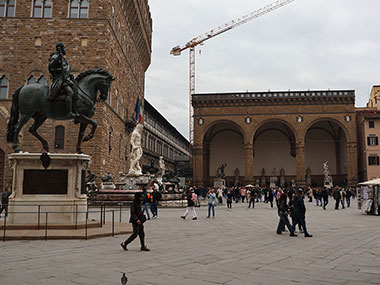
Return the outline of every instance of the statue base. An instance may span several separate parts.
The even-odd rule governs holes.
[[[215,178],[214,181],[214,188],[222,188],[226,187],[226,184],[225,179],[221,178]]]
[[[13,170],[12,194],[9,200],[9,213],[7,222],[11,224],[30,224],[45,223],[47,218],[49,224],[71,224],[76,222],[81,223],[85,222],[87,209],[87,197],[85,193],[85,172],[90,161],[90,156],[83,154],[48,154],[50,162],[45,170],[40,159],[41,153],[14,153],[9,155],[9,159]]]
[[[101,185],[101,190],[115,190],[116,188],[115,184],[112,182],[102,182]]]
[[[143,186],[148,184],[150,180],[150,176],[149,175],[135,176],[128,176],[128,174],[125,178],[124,182],[125,184],[123,189],[126,190],[132,190],[141,189]]]
[[[276,188],[277,184],[277,177],[270,177],[270,188]]]

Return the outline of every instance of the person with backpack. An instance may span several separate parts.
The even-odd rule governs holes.
[[[150,208],[153,216],[152,218],[155,219],[158,217],[158,201],[160,201],[162,197],[162,194],[158,191],[157,187],[153,186],[154,188],[154,189],[151,195],[152,195],[153,201]]]
[[[192,220],[197,220],[197,215],[195,209],[195,203],[197,200],[197,195],[189,189],[186,190],[187,207],[185,212],[183,216],[180,217],[185,220],[187,215],[188,215],[189,211],[192,211]]]
[[[137,236],[139,236],[141,245],[141,251],[150,251],[150,249],[146,247],[145,242],[145,238],[144,227],[143,225],[146,220],[146,218],[141,209],[141,202],[143,202],[144,198],[143,193],[139,192],[137,192],[136,194],[135,192],[135,197],[133,202],[130,208],[130,218],[129,222],[132,223],[133,228],[133,232],[129,238],[125,241],[121,243],[121,247],[126,251],[128,250],[127,248],[128,244],[132,242]]]
[[[151,194],[147,192],[147,190],[144,186],[143,191],[143,215],[146,211],[147,217],[147,219],[150,220],[149,209],[149,204],[153,202],[153,198]]]

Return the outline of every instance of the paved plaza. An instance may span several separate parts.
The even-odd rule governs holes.
[[[0,270],[0,284],[119,284],[122,272],[126,273],[129,279],[128,284],[308,284],[380,284],[380,217],[363,215],[358,211],[354,199],[352,208],[336,211],[331,200],[326,211],[306,201],[308,229],[314,238],[304,238],[301,234],[296,238],[274,234],[278,220],[277,211],[262,203],[256,204],[256,209],[247,209],[246,204],[233,204],[233,209],[229,212],[224,205],[216,208],[216,218],[206,219],[206,207],[197,208],[198,220],[194,221],[188,216],[186,220],[179,219],[185,209],[159,209],[159,219],[146,222],[146,240],[151,252],[140,252],[138,239],[131,244],[127,253],[121,249],[120,243],[125,237],[120,236],[84,241],[8,241],[0,244],[1,249]],[[130,214],[124,214],[124,220],[128,219]]]

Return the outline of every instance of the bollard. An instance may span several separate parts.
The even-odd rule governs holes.
[[[103,224],[102,220],[103,214],[103,205],[101,205],[100,214],[100,226],[101,228]]]
[[[6,221],[7,217],[5,214],[4,219],[4,227],[3,238],[3,242],[5,242],[6,230]]]
[[[75,205],[75,228],[77,231],[78,227],[78,205]]]
[[[88,217],[88,213],[86,210],[86,217],[85,221],[86,219],[85,224],[85,238],[87,241],[88,237],[87,227],[88,221],[87,223]]]
[[[46,216],[45,219],[45,241],[47,241],[47,237],[48,225],[48,212],[46,212],[45,215]]]
[[[112,210],[112,235],[114,238],[114,210]]]
[[[40,228],[40,213],[41,207],[42,206],[38,205],[38,231]]]
[[[120,203],[120,214],[119,221],[121,224],[122,220],[122,203]]]

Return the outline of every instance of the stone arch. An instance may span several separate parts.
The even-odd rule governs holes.
[[[310,167],[311,175],[307,184],[319,186],[323,186],[324,181],[322,168],[322,164],[327,160],[332,177],[334,185],[338,185],[342,186],[347,184],[348,165],[347,164],[348,159],[347,146],[349,135],[348,131],[343,124],[337,120],[329,117],[326,117],[315,120],[307,125],[304,136],[305,148],[305,169]]]
[[[252,143],[253,145],[253,174],[256,180],[261,178],[262,170],[263,168],[265,171],[265,176],[268,176],[265,182],[269,182],[269,175],[275,167],[278,175],[280,169],[284,167],[285,173],[285,183],[290,185],[292,179],[295,179],[296,175],[296,156],[297,132],[293,125],[284,120],[276,118],[270,118],[261,122],[256,127],[253,133]]]
[[[251,136],[250,142],[253,142],[256,133],[262,126],[271,122],[278,122],[282,123],[286,125],[291,129],[295,136],[297,142],[301,137],[302,137],[296,129],[294,125],[293,125],[288,121],[280,118],[274,117],[273,118],[269,118],[259,122],[260,123],[256,124]]]
[[[214,180],[217,179],[217,169],[223,164],[227,164],[225,171],[226,181],[227,185],[235,184],[243,182],[245,175],[245,151],[244,147],[245,143],[245,134],[243,129],[236,122],[228,120],[219,120],[211,123],[205,130],[202,143],[203,147],[203,175],[205,186],[213,186]],[[239,172],[238,178],[234,175],[237,168]]]
[[[222,124],[230,124],[234,126],[239,130],[243,137],[245,143],[247,143],[247,136],[245,130],[236,122],[232,120],[228,120],[224,119],[225,120],[219,120],[213,121],[204,127],[204,131],[202,137],[202,142],[204,143],[207,133],[214,127],[217,125]]]
[[[323,117],[315,119],[308,123],[305,127],[302,134],[303,142],[305,139],[305,137],[307,133],[311,126],[312,126],[319,122],[326,121],[330,121],[335,123],[341,127],[344,132],[346,136],[347,140],[352,140],[352,138],[349,131],[345,125],[340,121],[335,118],[326,116],[328,117]],[[350,123],[354,123],[352,120]]]

